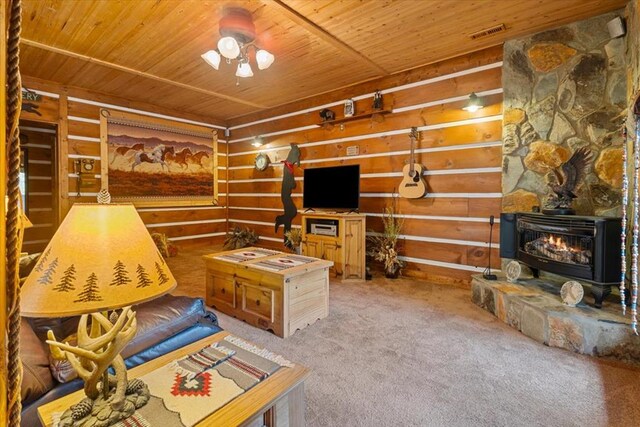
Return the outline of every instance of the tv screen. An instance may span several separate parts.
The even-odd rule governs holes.
[[[350,165],[344,166],[304,169],[303,196],[303,208],[355,210],[359,208],[360,165]]]

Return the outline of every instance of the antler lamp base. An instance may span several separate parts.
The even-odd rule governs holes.
[[[100,313],[85,314],[81,316],[78,328],[78,344],[75,346],[57,341],[52,331],[49,331],[47,342],[50,346],[54,358],[69,361],[78,374],[85,382],[84,390],[87,397],[63,413],[58,424],[61,427],[107,427],[127,418],[148,402],[150,396],[147,386],[140,380],[127,381],[126,367],[120,352],[135,335],[136,329],[135,313],[128,307],[124,307],[120,313],[112,312],[110,318]],[[110,366],[114,369],[115,375],[107,374]],[[88,331],[88,321],[90,315],[92,321]]]

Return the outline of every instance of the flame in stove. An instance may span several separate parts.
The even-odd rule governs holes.
[[[552,245],[556,249],[565,251],[569,251],[573,249],[567,246],[567,245],[560,236],[556,237],[552,235],[550,235],[548,239],[548,243]]]

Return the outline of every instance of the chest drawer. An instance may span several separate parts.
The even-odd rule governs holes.
[[[219,308],[219,305],[225,305],[234,308],[236,307],[236,297],[235,282],[232,277],[223,276],[212,273],[207,274],[207,304]]]
[[[256,284],[238,280],[238,290],[241,297],[241,307],[242,311],[255,315],[262,319],[270,324],[275,321],[275,310],[276,298],[274,290]]]

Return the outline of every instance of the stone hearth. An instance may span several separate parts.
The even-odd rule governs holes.
[[[492,313],[501,320],[531,338],[550,347],[557,347],[588,355],[613,358],[627,362],[640,363],[640,338],[631,331],[629,309],[625,318],[621,315],[619,303],[612,297],[601,310],[592,307],[593,299],[585,288],[585,300],[575,307],[570,307],[563,304],[560,297],[561,283],[553,283],[549,278],[520,280],[516,283],[509,283],[503,275],[498,275],[498,281],[487,281],[480,275],[475,275],[472,281],[472,302]]]

